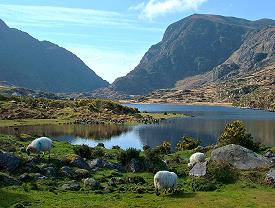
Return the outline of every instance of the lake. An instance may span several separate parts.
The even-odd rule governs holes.
[[[193,117],[188,117],[172,119],[162,121],[158,124],[128,126],[106,125],[52,125],[22,126],[19,127],[20,133],[25,133],[33,135],[46,135],[56,140],[67,141],[73,144],[86,144],[90,146],[94,146],[101,142],[105,144],[105,147],[110,148],[114,145],[118,145],[125,149],[129,147],[141,148],[146,144],[152,147],[158,145],[164,141],[169,141],[174,147],[182,136],[190,136],[202,140],[202,145],[206,145],[215,143],[219,137],[227,123],[236,120],[243,120],[246,126],[247,131],[251,133],[255,140],[270,146],[275,146],[275,113],[266,111],[222,106],[208,106],[186,105],[158,104],[128,104],[127,106],[138,108],[140,111],[157,112],[171,112],[190,114]],[[0,129],[0,133],[13,134],[14,132],[13,127],[4,127]]]

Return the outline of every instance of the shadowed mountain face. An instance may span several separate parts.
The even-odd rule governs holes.
[[[168,88],[174,87],[176,81],[195,75],[204,73],[223,63],[231,54],[241,46],[246,36],[247,32],[269,25],[275,25],[275,21],[267,19],[252,21],[237,18],[212,15],[197,15],[195,14],[170,25],[167,29],[163,37],[162,41],[157,44],[152,46],[144,56],[137,67],[125,76],[117,79],[111,86],[111,90],[122,92],[128,94],[145,94],[157,89]]]
[[[102,79],[74,54],[59,46],[47,41],[40,41],[32,37],[28,34],[19,30],[8,27],[4,22],[0,20],[0,81],[6,81],[17,86],[30,88],[30,89],[54,92],[82,92],[95,90],[95,89],[108,86],[108,82]]]

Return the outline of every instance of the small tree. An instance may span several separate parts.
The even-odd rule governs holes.
[[[200,145],[201,143],[201,141],[196,139],[191,138],[193,137],[184,136],[184,138],[183,136],[177,145],[177,150],[190,150],[194,149]]]
[[[259,149],[259,144],[253,142],[253,138],[250,133],[246,133],[246,131],[244,123],[241,121],[234,121],[231,123],[227,124],[224,130],[224,131],[218,141],[218,145],[221,146],[223,146],[229,144],[237,144],[252,150],[254,151],[258,151]]]

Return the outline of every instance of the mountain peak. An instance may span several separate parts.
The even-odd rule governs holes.
[[[8,28],[8,27],[4,21],[0,19],[0,28]]]

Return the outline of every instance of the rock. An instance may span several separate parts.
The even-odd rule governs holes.
[[[8,175],[0,173],[0,184],[4,185],[13,186],[18,186],[22,183],[21,182],[13,178]]]
[[[272,186],[274,189],[275,185],[275,168],[273,168],[269,170],[270,171],[266,173],[266,179],[265,179],[267,184]]]
[[[45,168],[44,171],[45,175],[52,178],[56,178],[58,175],[56,168],[50,166],[50,167]]]
[[[71,155],[66,155],[64,161],[65,163],[69,163],[69,164],[77,167],[82,169],[86,169],[89,170],[89,166],[80,156],[73,154],[69,154]]]
[[[77,178],[84,178],[89,176],[90,174],[88,170],[84,169],[76,169],[74,173]]]
[[[36,180],[43,180],[47,179],[47,177],[39,173],[35,173],[34,175],[33,173],[33,179]]]
[[[193,167],[189,172],[190,177],[191,176],[195,176],[200,177],[206,175],[207,163],[207,161],[206,161],[202,163],[196,163]]]
[[[124,166],[120,165],[122,164],[111,163],[107,161],[100,159],[95,159],[89,162],[89,166],[91,169],[100,168],[115,169],[119,171],[123,171],[125,170]]]
[[[109,186],[115,187],[120,184],[124,184],[126,182],[121,178],[112,177],[108,183]]]
[[[67,190],[78,191],[80,188],[80,183],[74,180],[70,181],[62,185],[61,189],[63,190]]]
[[[140,172],[144,170],[144,166],[142,162],[139,161],[141,160],[136,159],[132,159],[127,166],[127,169],[132,172],[134,173],[136,172]]]
[[[100,147],[105,148],[105,147],[104,143],[99,143],[98,142],[97,147]]]
[[[0,152],[0,170],[13,171],[17,169],[20,164],[21,160],[21,159],[9,153],[4,152]]]
[[[268,151],[263,155],[268,158],[272,158],[275,157],[275,154],[270,151]]]
[[[212,151],[210,160],[212,160],[218,162],[227,162],[234,166],[236,168],[242,170],[247,170],[259,168],[269,168],[272,166],[272,162],[266,158],[258,154],[257,154],[250,150],[239,145],[231,144],[215,149]]]
[[[142,184],[146,183],[146,182],[143,177],[139,176],[134,176],[132,177],[128,177],[128,180],[126,180],[130,183],[138,184]]]
[[[97,190],[102,188],[101,184],[99,182],[92,178],[87,178],[83,180],[85,190],[86,189]]]
[[[68,166],[63,166],[60,170],[61,175],[67,177],[73,177],[74,173],[74,172],[72,168]]]
[[[27,173],[23,173],[25,174],[21,174],[19,177],[19,180],[23,182],[28,182],[33,180],[33,177]]]

